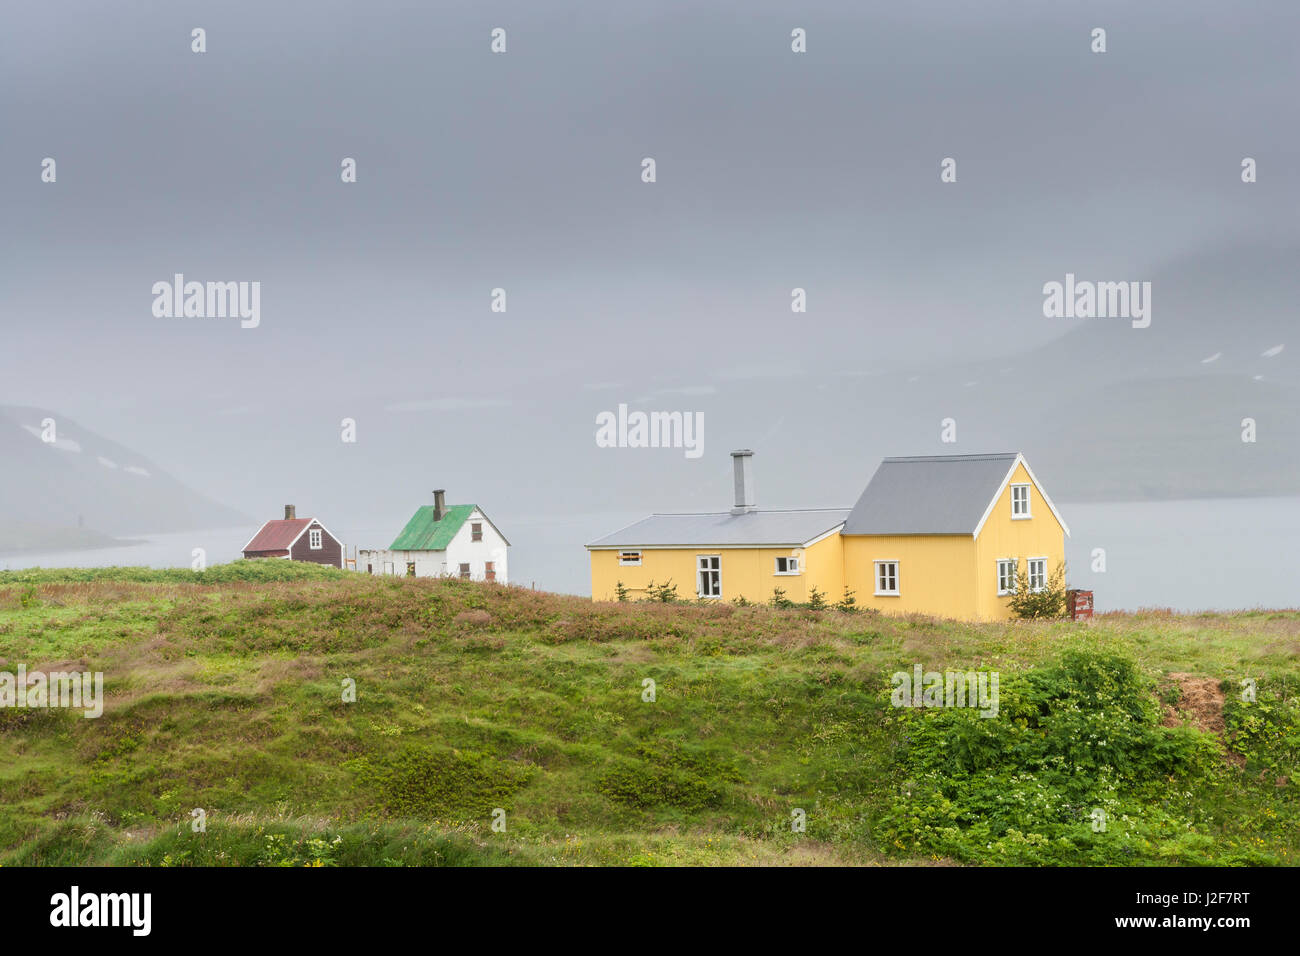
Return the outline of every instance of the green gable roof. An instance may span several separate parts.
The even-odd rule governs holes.
[[[450,505],[440,521],[434,521],[434,506],[428,505],[419,508],[389,548],[394,551],[445,550],[455,535],[475,509],[476,505]]]

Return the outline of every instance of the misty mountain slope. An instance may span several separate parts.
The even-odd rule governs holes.
[[[0,406],[0,526],[25,528],[29,536],[33,527],[44,526],[53,529],[83,527],[108,534],[180,531],[247,523],[249,518],[190,489],[134,451],[79,426],[73,421],[48,409],[19,406]],[[43,441],[45,419],[55,420],[54,443]],[[16,543],[0,536],[0,545]]]
[[[1151,326],[1140,330],[1121,317],[1083,320],[1059,339],[1017,357],[959,371],[957,378],[1011,380],[1026,391],[1018,399],[1005,389],[974,398],[969,410],[986,414],[989,402],[1023,409],[1027,393],[1042,410],[1025,421],[1024,449],[1055,476],[1056,494],[1063,498],[1107,500],[1300,494],[1300,346],[1295,304],[1300,301],[1300,245],[1227,242],[1170,262],[1153,271]],[[1242,441],[1244,419],[1255,421],[1255,442]]]
[[[1296,390],[1235,375],[1156,379],[1119,383],[1086,398],[1065,399],[1050,408],[1025,451],[1056,476],[1053,493],[1066,500],[1130,500],[1288,495],[1300,493],[1300,420],[1295,413],[1300,397]],[[1243,441],[1243,421],[1254,422],[1254,441]]]
[[[916,367],[891,373],[833,378],[811,376],[782,390],[811,397],[799,416],[816,432],[777,439],[804,457],[837,437],[885,454],[938,454],[1023,450],[1056,497],[1066,500],[1128,500],[1300,494],[1300,345],[1295,303],[1300,302],[1300,244],[1229,243],[1175,259],[1152,271],[1152,323],[1136,329],[1127,318],[1051,319],[1069,330],[1042,346],[986,360]],[[941,442],[941,425],[947,418],[955,422],[956,443]],[[1243,418],[1256,422],[1255,442],[1242,442]],[[1078,280],[1097,281],[1108,276],[1078,275]]]
[[[1023,451],[1054,497],[1063,500],[1135,500],[1300,494],[1300,393],[1295,388],[1237,375],[1194,375],[1140,379],[1102,384],[1083,374],[1059,373],[1055,383],[1029,384],[1015,377],[966,385],[961,375],[924,378],[880,377],[871,384],[831,385],[798,407],[787,402],[786,422],[764,446],[758,459],[760,500],[778,483],[801,485],[804,499],[816,504],[847,501],[860,492],[880,458],[892,455],[947,454]],[[856,467],[829,469],[813,464],[834,454],[856,462]],[[1243,418],[1255,421],[1255,442],[1243,442]],[[952,420],[956,442],[943,442],[944,421]]]
[[[1137,330],[1124,318],[1042,319],[1062,324],[1063,336],[1032,352],[1033,359],[1056,367],[1088,364],[1098,377],[1112,379],[1198,371],[1235,372],[1300,383],[1300,244],[1229,241],[1166,262],[1146,275],[1078,275],[1075,280],[1144,279],[1151,282],[1151,325]],[[1064,274],[1047,278],[1063,282]]]

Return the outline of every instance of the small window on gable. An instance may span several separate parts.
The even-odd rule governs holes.
[[[1026,519],[1031,518],[1030,503],[1030,484],[1014,484],[1010,486],[1011,492],[1011,507],[1013,519]]]
[[[482,523],[476,522],[471,524],[471,528],[472,542],[481,542],[483,537],[482,530]]]
[[[628,566],[640,566],[642,563],[642,556],[640,551],[620,551],[618,561],[619,565]]]
[[[1001,596],[1014,594],[1016,589],[1016,580],[1018,563],[1017,559],[1005,559],[997,561],[997,594]]]
[[[780,575],[797,575],[799,572],[799,557],[790,557],[780,556],[775,558],[775,574]]]
[[[309,532],[309,546],[311,550],[318,550],[322,549],[322,533],[321,529],[311,529]]]

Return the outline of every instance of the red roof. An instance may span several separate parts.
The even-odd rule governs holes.
[[[300,536],[304,529],[316,520],[312,518],[280,519],[268,521],[247,545],[242,549],[246,552],[279,551],[287,551],[292,543]]]

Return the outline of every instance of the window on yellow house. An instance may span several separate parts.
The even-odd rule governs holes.
[[[1015,593],[1016,585],[1016,576],[1018,564],[1017,559],[1005,559],[997,561],[997,595],[1002,596]]]
[[[628,566],[640,566],[642,563],[642,556],[640,551],[620,551],[618,561],[619,565]]]
[[[720,598],[722,593],[720,582],[720,556],[716,555],[698,555],[697,592],[699,597],[706,598]]]
[[[1030,484],[1012,484],[1011,489],[1012,519],[1028,519],[1032,517],[1030,510]]]
[[[1048,559],[1044,558],[1030,558],[1027,562],[1027,569],[1030,592],[1040,592],[1046,588],[1047,580],[1046,564]]]
[[[775,557],[775,574],[780,575],[797,575],[799,572],[799,559],[796,557]]]
[[[882,596],[899,595],[899,577],[897,561],[875,561],[876,588],[875,595]]]

